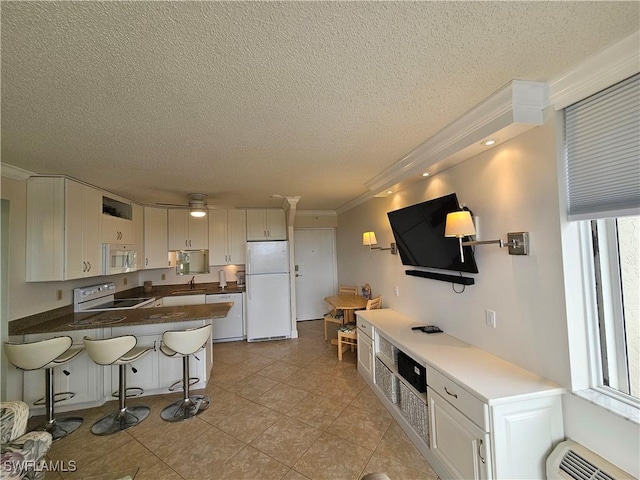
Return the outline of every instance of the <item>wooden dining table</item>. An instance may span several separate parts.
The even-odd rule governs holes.
[[[359,295],[338,295],[336,296],[327,296],[324,300],[336,310],[343,310],[345,317],[345,323],[353,322],[354,318],[353,311],[366,308],[367,303],[367,299]]]

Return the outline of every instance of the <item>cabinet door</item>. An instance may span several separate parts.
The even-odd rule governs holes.
[[[210,265],[226,265],[228,261],[227,230],[227,210],[209,210],[209,261]]]
[[[137,254],[136,257],[136,267],[138,271],[143,268],[144,258],[144,230],[143,207],[136,204],[132,204],[132,243]]]
[[[121,218],[103,214],[102,217],[102,239],[103,243],[133,244],[133,237],[132,220]]]
[[[168,223],[168,242],[169,250],[183,250],[189,248],[188,241],[188,211],[183,209],[168,209],[167,213]]]
[[[266,217],[268,237],[269,240],[287,240],[286,217],[285,210],[277,209],[266,209]]]
[[[83,195],[84,185],[65,179],[65,279],[72,279],[84,277],[87,269],[87,265],[84,256],[83,213]]]
[[[159,356],[162,355],[159,349],[161,335],[137,335],[137,346],[153,347],[153,349],[139,359],[125,366],[126,372],[126,388],[141,388],[146,391],[152,391],[159,388]],[[111,396],[119,390],[119,366],[111,366],[111,392],[105,392],[105,396]],[[136,372],[132,371],[134,367]]]
[[[228,259],[227,263],[238,265],[245,264],[246,258],[247,225],[246,220],[246,210],[228,210],[227,217],[227,226],[228,250],[227,248]]]
[[[249,209],[246,211],[247,229],[247,241],[253,241],[266,240],[268,234],[266,220],[266,211],[263,209]]]
[[[358,346],[357,350],[358,362],[358,371],[369,380],[372,380],[373,376],[373,363],[374,359],[373,342],[368,336],[359,331],[358,334]]]
[[[187,213],[188,223],[188,248],[190,249],[199,250],[208,249],[208,220],[206,216],[202,217],[194,217]]]
[[[428,395],[430,418],[430,427],[431,451],[452,474],[452,478],[467,479],[482,479],[491,478],[491,466],[490,441],[489,435],[477,426],[440,396],[429,388]]]
[[[98,276],[102,276],[102,242],[101,238],[102,216],[102,194],[99,190],[89,187],[85,187],[83,198],[83,227],[84,249],[84,257],[87,264],[87,269],[85,273],[85,277]]]
[[[168,253],[167,220],[167,209],[154,207],[144,207],[144,246],[145,258],[144,269],[165,268],[169,268]]]

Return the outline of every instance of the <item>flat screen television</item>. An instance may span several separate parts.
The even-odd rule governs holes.
[[[464,246],[464,262],[461,261],[458,239],[444,237],[446,214],[460,209],[456,194],[452,193],[448,195],[387,213],[403,265],[426,267],[460,272],[479,273],[471,246]]]

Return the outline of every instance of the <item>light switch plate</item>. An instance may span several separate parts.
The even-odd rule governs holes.
[[[529,232],[513,232],[508,234],[508,243],[511,243],[515,241],[515,246],[509,245],[508,250],[509,255],[529,255]]]

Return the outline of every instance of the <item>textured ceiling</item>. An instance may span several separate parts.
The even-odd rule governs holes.
[[[301,196],[298,209],[336,209],[367,191],[364,184],[512,79],[546,81],[640,28],[639,2],[59,2],[1,2],[2,39],[2,162],[38,173],[63,173],[143,203],[184,203],[188,192],[208,193],[209,205],[254,206],[280,206],[272,194]]]

